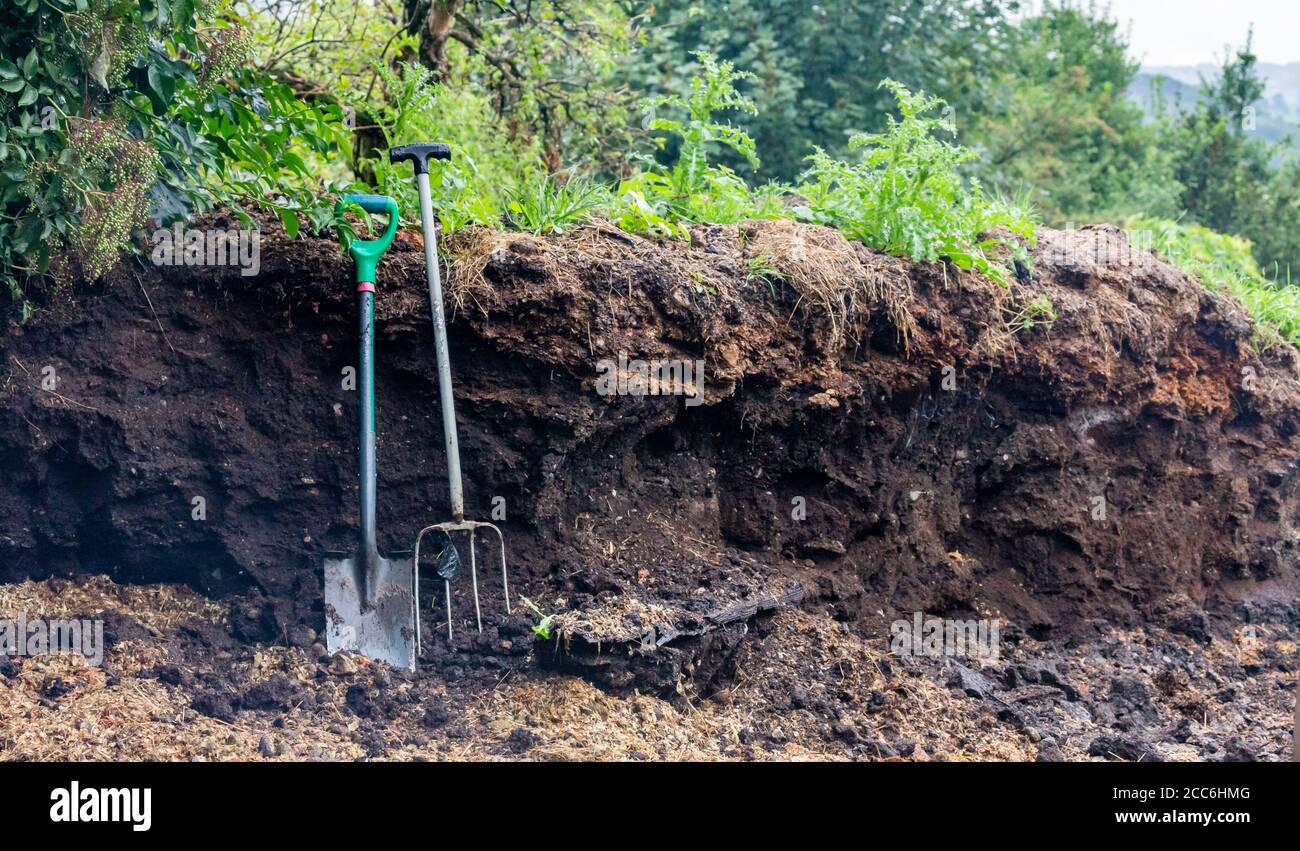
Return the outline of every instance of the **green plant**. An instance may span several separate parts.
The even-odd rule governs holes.
[[[771,258],[765,254],[761,254],[746,260],[747,280],[762,280],[767,286],[773,298],[777,298],[777,292],[773,282],[786,280],[788,276],[773,265]]]
[[[850,146],[861,152],[858,162],[842,162],[819,150],[812,155],[798,192],[809,200],[809,206],[796,208],[796,215],[807,221],[832,226],[873,248],[926,261],[948,260],[961,269],[973,269],[1006,286],[1011,271],[1000,253],[1025,256],[1017,240],[988,233],[1000,227],[1032,242],[1034,214],[1000,198],[986,196],[978,181],[964,179],[959,168],[978,157],[975,152],[937,137],[947,129],[935,113],[944,106],[943,100],[912,92],[897,82],[887,80],[880,83],[894,94],[901,117],[891,117],[884,133],[856,135]]]
[[[1263,350],[1283,339],[1300,346],[1300,290],[1286,281],[1271,281],[1262,274],[1253,255],[1251,243],[1244,238],[1221,234],[1199,225],[1135,216],[1126,223],[1132,243],[1149,245],[1212,290],[1230,293],[1241,301],[1256,323],[1255,345]]]
[[[448,235],[470,224],[498,226],[516,189],[544,173],[538,147],[513,144],[496,129],[497,119],[487,98],[470,88],[457,89],[435,82],[430,70],[414,63],[405,63],[396,72],[384,65],[376,65],[376,72],[387,97],[372,108],[371,113],[384,137],[384,148],[412,142],[434,140],[451,144],[452,160],[431,162],[429,175],[433,205]],[[418,217],[418,203],[409,165],[392,165],[382,151],[362,164],[374,175],[374,189],[397,199],[405,216]]]
[[[1032,330],[1037,327],[1042,327],[1046,330],[1050,330],[1055,321],[1059,318],[1049,297],[1044,294],[1035,299],[1019,306],[1007,321],[1007,328],[1012,335]]]
[[[717,146],[742,156],[755,170],[760,166],[753,139],[743,130],[715,119],[715,113],[726,111],[755,114],[756,106],[736,89],[736,83],[751,76],[735,69],[731,62],[718,62],[710,53],[696,53],[702,71],[692,81],[689,96],[668,95],[653,99],[646,105],[655,114],[649,128],[678,136],[676,163],[671,168],[657,164],[625,180],[619,188],[620,207],[618,221],[625,230],[663,236],[685,236],[681,222],[733,223],[752,218],[778,218],[782,213],[782,187],[768,186],[756,193],[731,168],[709,162],[709,148]],[[658,115],[664,110],[686,113],[682,119]],[[667,147],[668,137],[658,137],[655,142],[660,149]]]
[[[764,253],[746,260],[747,278],[762,278],[780,280],[784,280],[787,276],[772,264],[772,258]]]
[[[620,189],[615,219],[619,227],[628,232],[663,237],[689,239],[689,232],[683,224],[673,218],[664,208],[666,204],[661,200],[656,204],[647,199],[641,192],[624,184]]]
[[[610,195],[607,188],[586,178],[577,177],[562,181],[551,175],[540,174],[520,184],[511,195],[507,205],[510,223],[515,227],[535,233],[563,233],[568,229],[589,219],[593,214],[608,207]]]
[[[528,598],[521,595],[520,600],[539,618],[539,622],[531,627],[532,632],[544,640],[549,640],[551,636],[550,630],[550,626],[556,615],[547,615],[532,601]]]

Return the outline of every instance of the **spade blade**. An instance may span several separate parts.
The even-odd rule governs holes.
[[[346,650],[399,667],[415,670],[416,659],[413,563],[409,557],[381,558],[369,602],[363,600],[364,586],[361,575],[361,558],[331,556],[326,558],[324,567],[325,589],[326,648],[330,654]]]

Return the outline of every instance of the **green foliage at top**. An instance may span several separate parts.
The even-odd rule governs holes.
[[[945,103],[940,99],[913,92],[895,81],[881,83],[896,97],[900,118],[890,117],[885,132],[855,135],[850,146],[860,154],[856,162],[844,162],[818,150],[798,190],[810,203],[796,212],[806,221],[832,226],[874,248],[927,261],[948,259],[960,268],[976,270],[1005,285],[1009,280],[1010,270],[1002,254],[1025,260],[1024,248],[1015,240],[986,234],[996,228],[1004,228],[1030,241],[1033,236],[1033,213],[985,195],[978,181],[964,178],[959,167],[976,159],[977,153],[939,137],[948,132],[938,113]]]
[[[1247,237],[1266,275],[1284,279],[1300,254],[1300,162],[1258,138],[1247,119],[1262,90],[1250,44],[1226,61],[1192,108],[1146,121],[1125,95],[1136,70],[1120,27],[1090,0],[1050,0],[1031,14],[1015,15],[999,0],[790,3],[780,0],[660,0],[651,6],[596,0],[276,0],[11,0],[0,12],[0,279],[20,306],[50,283],[98,276],[148,227],[222,203],[249,221],[254,207],[276,213],[289,233],[336,224],[331,201],[354,180],[397,198],[409,223],[417,210],[410,168],[388,164],[385,148],[411,141],[449,141],[455,159],[432,170],[433,200],[447,232],[475,223],[546,233],[564,232],[595,216],[633,232],[686,239],[690,224],[788,216],[832,225],[874,247],[927,260],[942,258],[1006,282],[1021,242],[989,231],[1031,237],[1037,209],[1057,225],[1142,212]],[[650,120],[635,121],[635,103],[649,104]]]
[[[497,131],[498,122],[490,100],[481,93],[436,82],[432,70],[414,63],[404,63],[397,72],[379,64],[375,70],[385,98],[379,105],[370,107],[372,117],[383,136],[384,146],[362,164],[374,177],[373,190],[396,198],[407,219],[418,222],[418,199],[410,165],[389,163],[386,148],[415,141],[439,140],[452,145],[452,160],[430,163],[430,181],[433,206],[447,235],[470,225],[506,226],[538,233],[561,233],[597,214],[609,214],[613,204],[610,188],[582,175],[561,178],[546,172],[541,141],[535,138],[522,144]]]
[[[1300,346],[1300,289],[1286,283],[1271,281],[1264,276],[1252,254],[1252,245],[1243,238],[1221,234],[1203,226],[1145,217],[1133,217],[1127,223],[1130,240],[1137,244],[1147,244],[1211,289],[1230,293],[1240,300],[1256,322],[1257,329],[1255,341],[1260,348],[1266,348],[1283,339]]]
[[[157,223],[218,203],[236,205],[241,198],[276,211],[292,232],[302,214],[314,227],[333,223],[312,158],[332,155],[346,140],[337,119],[302,105],[285,88],[248,69],[247,34],[216,0],[13,0],[0,15],[0,145],[0,279],[23,318],[31,311],[30,298],[53,283],[102,276],[151,217]]]
[[[538,175],[520,185],[514,192],[507,206],[509,223],[515,228],[536,233],[561,233],[588,220],[591,216],[609,209],[613,200],[608,188],[585,177],[578,177],[561,181],[550,175]]]
[[[470,224],[514,227],[539,233],[562,232],[596,215],[605,216],[631,232],[686,239],[685,222],[733,223],[749,218],[781,216],[781,187],[768,186],[755,191],[730,168],[711,162],[711,151],[721,147],[758,160],[753,139],[714,116],[721,110],[755,108],[735,90],[735,81],[743,76],[729,65],[703,55],[704,74],[692,82],[689,96],[663,96],[648,103],[654,129],[681,139],[678,162],[670,166],[654,164],[624,180],[615,189],[580,172],[559,176],[548,173],[540,144],[519,145],[498,132],[489,102],[479,95],[435,82],[431,70],[409,62],[396,72],[380,65],[376,72],[386,99],[370,111],[384,138],[384,148],[413,141],[435,139],[452,144],[453,160],[431,165],[430,176],[434,205],[447,234]],[[408,217],[418,216],[418,204],[409,166],[390,164],[382,150],[362,164],[374,175],[374,190],[395,197]]]
[[[756,141],[767,177],[791,182],[804,170],[806,158],[817,146],[836,158],[849,155],[847,143],[853,133],[880,129],[893,102],[888,92],[874,88],[879,79],[892,78],[943,96],[964,116],[984,96],[983,85],[1016,49],[1004,11],[1008,4],[994,0],[869,0],[820,0],[816,3],[781,0],[655,0],[636,63],[628,63],[627,81],[634,88],[659,93],[680,92],[700,69],[691,54],[701,49],[752,73],[741,87],[761,108],[757,114],[736,113],[733,120]],[[722,151],[722,162],[748,176],[745,156]],[[663,158],[669,162],[675,153],[670,145]]]
[[[715,113],[732,110],[753,115],[759,111],[752,101],[736,90],[736,82],[753,76],[747,72],[737,71],[730,62],[719,62],[709,53],[696,53],[702,69],[700,74],[692,79],[689,96],[684,99],[679,94],[668,94],[652,100],[648,105],[651,109],[668,108],[685,109],[685,120],[655,117],[650,128],[677,134],[681,139],[677,161],[670,173],[669,185],[674,194],[684,197],[707,189],[709,170],[730,171],[709,164],[707,146],[711,143],[719,143],[741,155],[757,170],[760,164],[753,139],[744,131],[715,119]]]
[[[238,68],[229,75],[228,84],[205,95],[201,89],[183,87],[173,98],[166,127],[149,129],[148,138],[159,150],[165,165],[154,188],[151,215],[161,223],[221,204],[231,208],[246,226],[254,226],[245,204],[275,213],[291,238],[295,239],[303,223],[314,232],[336,225],[331,195],[343,185],[321,179],[330,162],[349,145],[343,114],[337,105],[303,103],[287,85],[251,68]]]
[[[978,181],[964,177],[960,168],[978,158],[974,152],[938,138],[946,129],[937,113],[944,103],[889,80],[883,86],[894,97],[901,117],[889,117],[885,133],[857,135],[851,142],[860,159],[847,163],[818,150],[798,192],[809,200],[808,207],[786,207],[790,188],[771,183],[756,190],[731,168],[715,161],[719,151],[731,151],[757,167],[760,160],[752,137],[718,116],[723,113],[753,114],[757,107],[736,88],[748,75],[704,52],[697,56],[701,72],[682,95],[663,95],[647,103],[658,147],[677,150],[674,163],[654,163],[620,182],[615,190],[583,175],[548,175],[537,149],[521,151],[492,130],[485,103],[434,82],[428,69],[409,63],[397,74],[381,66],[377,72],[388,99],[373,111],[388,146],[426,138],[449,141],[454,152],[452,161],[430,168],[435,208],[449,234],[469,223],[517,228],[538,233],[560,233],[594,216],[604,216],[628,231],[661,237],[688,238],[687,223],[727,223],[797,214],[809,221],[830,225],[875,248],[928,261],[945,259],[1006,284],[1010,259],[1027,257],[1020,241],[986,233],[1000,227],[1031,241],[1035,220],[1028,207],[985,195]],[[368,162],[375,176],[375,189],[398,199],[406,215],[414,219],[418,208],[409,167],[391,165],[381,154]]]
[[[474,103],[475,114],[485,105],[491,131],[505,144],[541,154],[547,171],[567,171],[592,162],[601,173],[615,174],[638,132],[629,112],[642,95],[614,79],[634,48],[640,4],[592,0],[338,0],[240,0],[239,9],[246,9],[262,69],[292,82],[302,95],[316,99],[340,99],[356,109],[359,159],[370,157],[374,140],[371,109],[392,104],[377,68],[395,71],[408,63],[426,68],[431,81]]]
[[[454,153],[451,160],[430,163],[430,180],[433,203],[448,234],[471,224],[498,226],[516,187],[544,173],[540,147],[535,143],[516,145],[496,129],[496,120],[490,102],[480,93],[435,82],[431,70],[414,63],[406,63],[396,72],[380,64],[376,70],[386,98],[370,111],[384,138],[384,146],[364,163],[374,175],[374,190],[394,197],[410,220],[418,221],[418,200],[410,164],[390,164],[385,149],[396,145],[433,140],[449,143]]]

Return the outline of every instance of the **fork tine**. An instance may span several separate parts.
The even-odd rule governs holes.
[[[453,634],[452,615],[450,581],[444,580],[448,626],[448,633],[449,645],[454,642]]]
[[[469,532],[469,537],[471,561],[471,569],[473,593],[478,631],[481,634],[483,630],[482,624],[476,568],[475,541],[475,531],[472,527]]]
[[[506,616],[509,617],[511,610],[508,582],[505,545],[504,544],[504,538],[499,528],[492,526],[493,530],[497,533],[500,544],[500,556],[502,575],[505,612]]]

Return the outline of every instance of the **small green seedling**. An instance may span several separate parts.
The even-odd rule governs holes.
[[[532,632],[544,640],[549,640],[551,636],[550,627],[555,615],[547,615],[532,601],[528,598],[521,595],[519,599],[541,620],[536,624],[531,627]]]
[[[1059,318],[1052,302],[1047,296],[1043,295],[1023,306],[1019,312],[1014,315],[1008,323],[1008,327],[1012,334],[1016,334],[1033,329],[1040,326],[1049,331],[1054,323]]]
[[[783,281],[787,280],[787,275],[773,265],[771,258],[764,253],[746,260],[747,280],[761,280],[766,283],[774,300],[778,297],[773,281]]]
[[[773,265],[772,259],[769,255],[761,254],[746,260],[748,278],[766,278],[780,280],[785,280],[787,276],[783,272]]]

